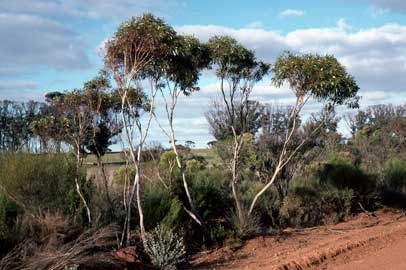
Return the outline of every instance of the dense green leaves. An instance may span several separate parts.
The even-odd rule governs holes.
[[[289,52],[284,52],[277,60],[272,69],[273,75],[273,83],[278,87],[287,82],[297,98],[310,96],[319,101],[323,101],[333,105],[340,105],[345,104],[352,108],[358,107],[358,102],[359,98],[357,95],[359,88],[353,77],[347,73],[345,69],[334,56],[328,55],[324,56],[309,54],[299,55],[295,55]]]

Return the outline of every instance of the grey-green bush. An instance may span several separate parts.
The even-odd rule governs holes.
[[[145,238],[143,242],[144,247],[145,251],[150,257],[152,263],[162,269],[169,270],[176,270],[180,263],[184,262],[186,253],[185,248],[182,237],[178,234],[173,232],[173,230],[164,226],[158,225],[150,232],[145,234]]]

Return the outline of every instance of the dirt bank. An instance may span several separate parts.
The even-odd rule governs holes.
[[[288,270],[292,269],[345,270],[357,269],[376,270],[380,269],[395,270],[406,270],[406,216],[401,212],[386,210],[381,210],[373,216],[362,214],[346,222],[340,224],[300,230],[287,229],[279,236],[260,237],[249,241],[237,251],[227,247],[207,253],[202,253],[195,256],[192,262],[192,269],[207,270],[211,269],[222,270]]]

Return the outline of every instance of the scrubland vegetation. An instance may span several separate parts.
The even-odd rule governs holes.
[[[126,263],[111,254],[118,249],[134,247],[138,257],[133,263],[146,268],[152,264],[163,269],[174,269],[187,265],[187,256],[203,249],[235,244],[258,235],[275,234],[285,227],[308,227],[340,222],[356,213],[373,211],[384,206],[403,208],[406,203],[406,106],[379,105],[358,109],[358,87],[355,80],[333,56],[302,55],[285,52],[273,63],[263,63],[249,50],[230,37],[217,36],[204,43],[192,37],[180,35],[158,18],[147,14],[123,23],[105,46],[105,70],[78,90],[47,93],[45,103],[3,101],[0,106],[0,269],[118,269]],[[206,115],[214,140],[209,149],[194,149],[192,140],[182,144],[176,140],[175,112],[179,95],[190,95],[199,90],[198,82],[202,71],[208,69],[215,73],[220,83],[219,98],[209,105]],[[296,102],[290,105],[263,104],[250,98],[254,85],[262,80],[278,87],[287,84]],[[170,142],[169,148],[147,141],[152,124],[158,124]],[[304,115],[302,110],[309,100],[320,103],[320,112]],[[351,130],[351,136],[345,138],[337,131],[340,120]],[[112,144],[122,145],[122,152],[106,158]],[[334,110],[339,106],[346,106],[348,113],[338,116]],[[158,119],[156,109],[164,109],[166,118]],[[98,174],[88,173],[92,166],[97,168]],[[163,108],[158,108],[157,98],[163,101]]]

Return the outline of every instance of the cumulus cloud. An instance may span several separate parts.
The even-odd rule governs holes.
[[[360,94],[362,98],[360,102],[362,107],[380,103],[400,103],[404,101],[406,78],[406,26],[398,24],[387,24],[380,27],[356,30],[343,19],[339,19],[336,26],[325,28],[317,28],[299,29],[283,34],[258,28],[233,28],[214,25],[195,25],[179,26],[175,29],[181,33],[194,35],[206,42],[212,35],[228,35],[234,37],[250,49],[255,50],[259,58],[272,63],[282,51],[287,50],[302,53],[334,54],[342,64],[346,66],[350,74],[354,75],[361,88]],[[209,83],[201,86],[201,91],[190,96],[181,99],[178,108],[178,116],[183,117],[193,111],[196,117],[207,111],[210,100],[220,96],[218,83]],[[251,98],[268,104],[293,104],[294,98],[286,85],[280,88],[271,87],[270,79],[266,79],[254,88]],[[198,141],[209,140],[210,136],[207,131],[207,122],[205,131],[200,125],[194,125],[194,121],[191,121],[187,129],[196,131]],[[320,105],[310,100],[302,112],[306,115],[321,109]],[[180,138],[187,138],[186,134],[181,131]],[[340,108],[339,112],[344,113],[344,108]],[[179,129],[181,130],[184,126],[180,124]],[[183,123],[190,120],[186,118]]]
[[[303,10],[291,9],[287,9],[283,11],[278,15],[281,17],[296,17],[305,15],[305,11]]]
[[[43,99],[43,94],[37,90],[38,86],[37,82],[32,81],[16,80],[9,81],[0,81],[0,100],[6,99],[11,100],[21,101],[34,100],[38,101]]]
[[[71,31],[59,23],[52,20],[30,15],[6,13],[0,13],[0,32],[2,35],[2,42],[0,42],[0,60],[3,65],[11,67],[10,71],[15,73],[19,67],[26,71],[28,65],[32,68],[39,66],[61,69],[82,69],[90,67],[90,62],[85,52],[85,47],[74,32]],[[8,70],[2,70],[3,73]]]
[[[36,82],[26,81],[9,81],[5,82],[0,82],[0,91],[5,90],[19,90],[23,89],[28,90],[33,90],[37,88],[37,84]]]
[[[20,0],[16,1],[0,1],[0,10],[6,12],[32,14],[52,18],[87,18],[96,19],[100,18],[117,19],[121,19],[153,10],[156,13],[163,15],[167,9],[174,7],[178,8],[183,6],[183,1],[147,0],[123,0],[119,1],[109,0],[66,0],[62,1],[56,0]]]
[[[348,68],[349,72],[355,76],[362,89],[362,93],[369,91],[378,91],[391,92],[406,91],[403,87],[406,83],[406,39],[406,26],[398,24],[387,24],[380,27],[354,31],[352,27],[343,20],[339,20],[337,26],[328,28],[312,28],[295,30],[285,34],[259,29],[242,28],[238,29],[212,25],[196,25],[180,26],[176,28],[179,32],[194,35],[205,41],[215,34],[232,36],[249,48],[255,50],[259,58],[272,63],[282,51],[287,50],[303,53],[333,54]]]

